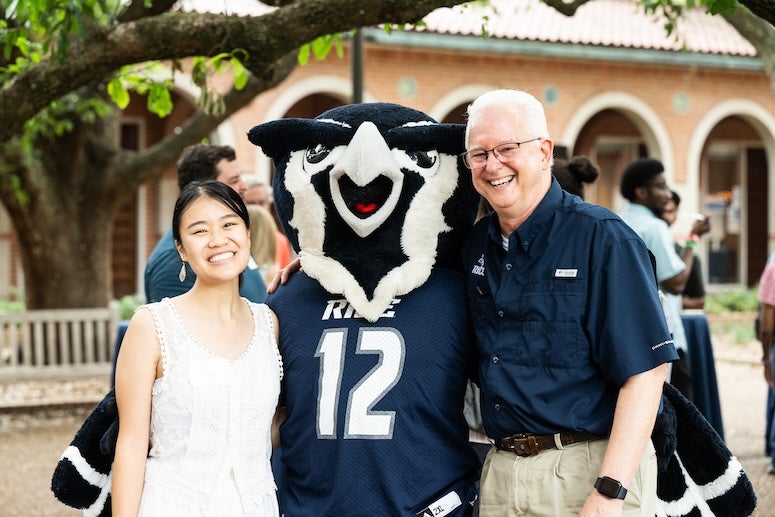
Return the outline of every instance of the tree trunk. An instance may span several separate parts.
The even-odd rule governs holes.
[[[18,240],[24,272],[24,295],[28,309],[91,307],[105,307],[112,298],[111,255],[114,210],[120,200],[113,194],[115,159],[119,152],[117,130],[120,113],[113,115],[85,125],[74,118],[72,131],[54,139],[38,138],[32,151],[24,152],[25,160],[5,161],[17,165],[15,173],[2,175],[0,182],[0,195],[9,213]]]
[[[83,204],[69,203],[65,206],[50,207],[31,216],[36,221],[35,231],[18,232],[25,273],[24,289],[27,309],[94,307],[105,307],[112,298],[111,250],[113,225],[104,223],[112,220],[112,213],[103,207],[97,207],[84,195]]]

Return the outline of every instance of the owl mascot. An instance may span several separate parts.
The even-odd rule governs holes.
[[[287,417],[280,430],[285,474],[279,486],[280,507],[286,516],[461,516],[471,512],[480,465],[468,442],[468,428],[462,412],[467,381],[477,364],[457,250],[475,218],[478,196],[458,155],[464,150],[464,125],[439,123],[424,113],[395,104],[369,103],[334,108],[313,119],[284,119],[258,125],[249,132],[249,139],[275,161],[273,186],[276,209],[285,231],[301,259],[302,272],[296,273],[266,301],[280,320],[280,345],[285,371],[283,390]]]

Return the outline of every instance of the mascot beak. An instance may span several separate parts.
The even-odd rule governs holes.
[[[366,121],[361,124],[344,152],[329,173],[330,190],[335,207],[340,216],[359,237],[363,238],[369,235],[388,219],[395,209],[401,194],[404,176],[383,136],[372,122]]]

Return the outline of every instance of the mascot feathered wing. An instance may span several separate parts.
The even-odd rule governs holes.
[[[57,499],[69,506],[83,510],[85,517],[105,517],[111,515],[111,493],[112,465],[118,431],[118,413],[114,391],[112,388],[93,410],[76,433],[72,441],[62,454],[52,476],[51,488]]]
[[[748,517],[756,508],[757,499],[750,481],[738,459],[731,453],[720,436],[694,405],[671,385],[666,383],[663,390],[662,411],[658,417],[652,438],[657,454],[659,470],[658,475],[656,517]]]
[[[464,125],[439,123],[422,112],[394,104],[370,103],[337,107],[313,119],[287,119],[264,123],[250,130],[249,139],[275,161],[274,202],[285,232],[300,256],[303,272],[296,273],[266,301],[280,321],[280,346],[285,372],[283,391],[287,417],[281,428],[282,456],[286,471],[277,481],[281,509],[286,515],[463,516],[475,500],[479,463],[468,441],[468,428],[463,413],[466,383],[476,364],[459,255],[460,244],[475,219],[478,197],[459,156],[464,150]]]
[[[275,205],[287,235],[300,255],[304,271],[317,280],[330,292],[343,294],[360,315],[374,322],[397,295],[406,294],[426,281],[434,265],[447,265],[457,259],[457,248],[473,220],[478,197],[470,184],[470,173],[459,165],[459,153],[463,151],[464,126],[456,124],[440,124],[421,112],[393,104],[373,103],[336,108],[313,119],[284,119],[257,126],[250,131],[248,138],[274,160],[276,168],[273,184]]]

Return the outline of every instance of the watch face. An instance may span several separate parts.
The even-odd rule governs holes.
[[[604,477],[605,478],[601,478],[600,483],[599,491],[605,495],[607,495],[610,497],[615,497],[618,493],[620,484],[612,479]]]
[[[609,477],[605,476],[597,479],[594,487],[602,494],[611,498],[619,498],[623,499],[627,491],[623,491],[621,483]]]

